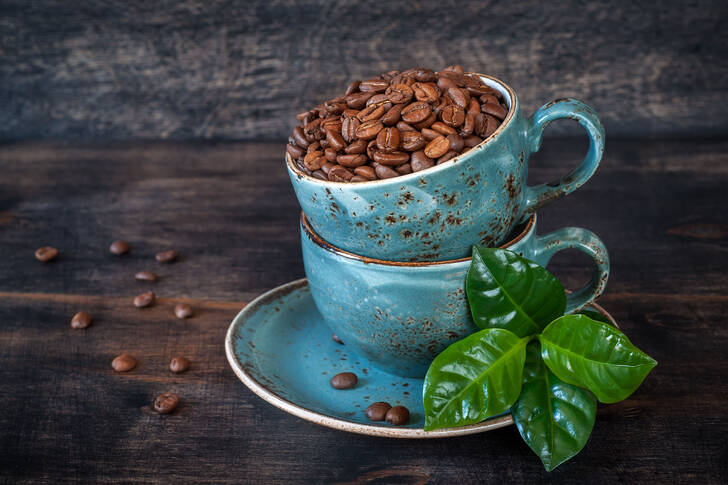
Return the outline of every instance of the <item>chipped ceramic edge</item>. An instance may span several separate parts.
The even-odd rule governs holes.
[[[249,313],[254,313],[262,302],[270,301],[274,296],[280,293],[287,294],[297,289],[308,285],[307,278],[302,278],[274,288],[262,294],[246,305],[235,317],[228,329],[225,340],[225,349],[228,362],[237,376],[253,393],[274,406],[288,413],[308,421],[327,427],[357,434],[382,437],[412,439],[425,439],[454,437],[475,434],[509,426],[514,422],[510,414],[489,419],[483,422],[467,426],[427,431],[421,428],[402,428],[362,424],[345,420],[309,410],[282,398],[267,388],[244,370],[234,352],[233,337],[237,328]],[[598,304],[592,302],[590,306],[609,319],[612,324],[618,327],[612,316]]]

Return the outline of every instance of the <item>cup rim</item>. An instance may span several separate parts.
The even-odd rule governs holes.
[[[446,169],[465,159],[469,155],[474,155],[477,150],[481,150],[485,145],[494,141],[505,129],[510,123],[515,116],[516,107],[518,103],[515,91],[510,86],[499,79],[489,75],[473,72],[467,72],[464,74],[471,74],[488,79],[502,86],[506,91],[510,97],[511,101],[508,112],[505,118],[493,134],[474,147],[466,153],[461,154],[440,165],[436,165],[420,172],[414,172],[410,174],[402,175],[388,179],[380,179],[363,182],[337,182],[325,180],[321,180],[306,174],[297,167],[289,153],[285,151],[285,159],[290,170],[300,178],[304,178],[313,183],[323,186],[330,186],[335,187],[348,186],[365,187],[387,185],[385,184],[402,182],[419,177],[421,177],[425,174],[435,173]]]
[[[472,256],[455,259],[440,261],[417,261],[411,262],[386,260],[368,257],[347,251],[331,244],[316,233],[310,225],[304,212],[301,210],[300,222],[306,234],[316,245],[325,250],[346,258],[368,264],[374,264],[386,266],[413,267],[436,266],[470,261]],[[507,249],[523,239],[534,230],[536,224],[537,214],[533,213],[529,218],[524,228],[516,237],[497,247],[501,249]]]

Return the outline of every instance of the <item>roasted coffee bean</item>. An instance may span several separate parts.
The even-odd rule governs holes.
[[[361,81],[359,85],[359,90],[363,92],[382,92],[386,90],[388,86],[388,82],[382,79],[368,79],[370,80]]]
[[[475,115],[481,113],[476,113],[469,111],[466,115],[463,125],[460,128],[459,132],[461,136],[468,136],[472,134],[474,130],[475,120]]]
[[[405,163],[395,168],[395,171],[402,175],[404,175],[412,173],[413,171],[411,167],[410,163]]]
[[[349,142],[353,142],[356,138],[356,131],[361,123],[358,118],[354,117],[346,117],[342,122],[342,130],[341,134],[345,141]]]
[[[328,162],[323,165],[322,166],[320,170],[325,174],[328,174],[331,168],[332,168],[337,165],[334,163]]]
[[[365,164],[368,160],[366,156],[362,154],[349,154],[345,155],[338,155],[336,161],[342,166],[348,168],[354,168]]]
[[[370,181],[370,179],[357,175],[355,175],[348,181],[353,183],[356,182],[366,182]]]
[[[469,93],[465,90],[457,87],[450,87],[447,92],[449,96],[457,106],[464,110],[468,107],[470,97]]]
[[[465,120],[465,113],[463,109],[457,106],[453,105],[447,105],[440,113],[440,119],[446,124],[455,127],[457,127],[463,124]]]
[[[338,115],[342,113],[347,107],[347,105],[342,97],[337,99],[328,101],[324,103],[324,108],[325,106],[326,112],[330,115]]]
[[[449,71],[454,72],[458,74],[462,74],[465,72],[464,71],[461,65],[450,65],[445,68],[444,71]]]
[[[432,109],[430,105],[425,102],[417,101],[408,105],[402,110],[401,115],[402,120],[408,123],[413,123],[413,124],[421,122],[428,118],[432,114]]]
[[[318,118],[303,126],[303,132],[307,140],[311,142],[322,137],[322,132],[321,127],[322,118]]]
[[[495,96],[491,94],[484,94],[479,97],[479,98],[482,103],[489,104],[499,105],[500,103],[499,99]]]
[[[375,168],[375,173],[379,179],[386,179],[396,177],[401,175],[391,168],[387,166],[378,164]]]
[[[409,131],[416,131],[414,127],[403,121],[398,121],[400,122],[397,122],[396,126],[400,132],[401,133]]]
[[[48,262],[54,259],[58,256],[59,252],[58,249],[48,246],[38,248],[35,252],[35,258],[39,261],[44,262]]]
[[[474,128],[473,132],[479,136],[484,136],[487,126],[487,121],[486,116],[482,113],[476,113],[475,116]]]
[[[295,161],[295,163],[296,167],[304,173],[310,176],[312,172],[307,168],[305,166],[303,163],[303,159],[302,158]]]
[[[409,158],[409,154],[405,152],[399,151],[391,151],[389,152],[380,150],[376,150],[373,154],[373,158],[377,163],[388,166],[398,166],[408,162]]]
[[[190,361],[186,358],[182,356],[176,356],[171,359],[169,367],[173,373],[180,373],[184,372],[188,370],[190,366]]]
[[[162,263],[170,263],[176,261],[178,257],[178,252],[175,250],[167,250],[157,253],[155,256],[157,262]]]
[[[462,137],[457,134],[453,134],[446,136],[450,144],[450,150],[459,153],[463,150],[464,146],[464,141]]]
[[[296,143],[296,145],[304,149],[308,147],[310,143],[306,138],[303,131],[303,128],[300,126],[295,127],[292,135]]]
[[[385,107],[385,111],[386,110],[390,109],[393,105],[385,94],[376,94],[367,101],[366,105],[367,107],[373,105],[377,106],[381,105]]]
[[[177,395],[170,392],[165,392],[157,397],[154,402],[153,406],[155,411],[160,414],[168,414],[173,412],[177,407],[179,403],[179,398]]]
[[[410,164],[413,172],[418,172],[425,169],[429,168],[435,165],[435,162],[431,158],[427,156],[423,150],[419,150],[411,154]]]
[[[154,304],[155,300],[155,295],[152,291],[148,291],[136,296],[133,301],[135,307],[140,308],[145,308],[150,306]]]
[[[366,178],[370,180],[375,180],[377,177],[374,168],[365,164],[364,166],[355,167],[354,172],[356,176],[360,176]]]
[[[409,411],[406,407],[402,406],[395,406],[388,410],[385,417],[386,422],[396,425],[402,425],[406,424],[409,420],[410,415]]]
[[[473,135],[470,136],[465,138],[464,139],[464,143],[465,147],[474,147],[479,144],[483,141],[480,137]]]
[[[384,421],[386,417],[387,413],[392,407],[389,403],[383,402],[375,402],[367,407],[365,410],[365,416],[371,421]]]
[[[499,125],[499,124],[495,117],[487,115],[485,115],[486,121],[486,127],[483,134],[483,137],[486,138],[490,136],[495,132]]]
[[[342,150],[346,147],[346,143],[341,135],[335,131],[331,130],[332,131],[326,131],[326,138],[328,145],[336,151]]]
[[[456,87],[456,84],[452,80],[445,76],[438,76],[437,81],[437,86],[440,90],[442,92],[447,92],[450,87]]]
[[[128,252],[130,248],[129,244],[125,241],[121,240],[118,240],[111,243],[109,250],[112,254],[118,255],[122,255]]]
[[[126,353],[121,354],[113,359],[111,365],[114,371],[119,372],[126,372],[132,370],[136,365],[136,359],[132,356]]]
[[[429,128],[425,128],[421,130],[422,137],[428,142],[442,135],[443,134],[439,132]]]
[[[374,119],[362,123],[356,130],[356,136],[358,139],[369,140],[375,138],[378,134],[383,128],[383,124],[378,120]]]
[[[305,124],[309,122],[312,118],[318,114],[312,110],[308,110],[310,111],[305,111],[298,114],[296,116],[297,119]]]
[[[322,151],[317,150],[308,153],[304,158],[304,164],[308,169],[312,171],[320,169],[322,165],[327,161]]]
[[[301,148],[295,145],[288,144],[286,147],[286,150],[290,156],[294,159],[296,159],[302,157],[305,153],[305,151]]]
[[[362,123],[371,120],[377,120],[382,117],[385,112],[384,105],[370,105],[361,110],[357,115],[357,117]]]
[[[394,104],[381,118],[382,123],[386,126],[391,126],[396,124],[400,119],[401,112],[405,105],[403,104]]]
[[[75,314],[72,319],[70,324],[73,329],[83,329],[88,327],[91,323],[92,319],[89,313],[82,311]]]
[[[335,132],[339,134],[341,133],[342,122],[339,117],[329,117],[322,122],[321,127],[324,131],[324,132],[331,131]]]
[[[399,71],[395,70],[394,70],[384,73],[380,74],[379,77],[390,83],[391,83],[393,79],[400,75]]]
[[[394,151],[399,147],[400,143],[400,135],[399,130],[395,127],[389,127],[381,130],[376,138],[377,145],[380,150],[389,151]]]
[[[414,124],[414,128],[420,130],[424,129],[429,127],[436,121],[437,117],[436,113],[432,112],[431,113],[425,120],[424,120],[418,123]]]
[[[445,154],[449,150],[450,146],[449,141],[443,136],[441,135],[436,138],[428,143],[424,149],[425,155],[431,158],[438,158]]]
[[[330,382],[331,387],[341,390],[353,388],[357,384],[358,380],[357,375],[351,372],[345,372],[334,375],[331,379]]]
[[[358,80],[351,82],[347,87],[345,94],[345,96],[356,92],[360,89],[359,88],[360,81]]]
[[[317,179],[322,180],[328,180],[326,173],[325,173],[321,170],[317,170],[313,172],[312,172],[311,176]]]
[[[436,78],[435,72],[433,70],[421,67],[414,68],[414,79],[420,82],[433,82]]]
[[[324,151],[324,156],[327,162],[335,162],[338,155],[337,151],[335,149],[331,148],[326,148]],[[313,171],[317,170],[319,169],[313,169],[315,170]]]
[[[441,122],[435,122],[429,127],[433,130],[436,131],[445,136],[452,135],[457,135],[457,130]]]
[[[340,165],[336,165],[330,169],[328,173],[328,180],[336,182],[347,182],[353,177],[353,173],[348,170],[344,167]]]
[[[312,143],[307,147],[307,153],[310,153],[316,151],[320,151],[321,147],[321,143],[318,141],[316,141]]]
[[[157,274],[153,272],[144,270],[146,271],[140,271],[135,274],[135,279],[142,281],[156,282],[159,279]]]
[[[426,141],[422,134],[416,131],[406,131],[400,133],[400,145],[403,150],[408,151],[414,151],[422,149],[426,145]]]
[[[470,112],[476,113],[480,112],[480,103],[474,98],[470,98],[468,105],[466,109],[466,115]]]
[[[366,106],[366,102],[373,96],[374,92],[358,92],[345,96],[345,101],[348,108],[359,110]]]
[[[341,345],[344,345],[344,342],[334,333],[332,333],[331,337],[333,341]]]
[[[440,157],[439,157],[437,161],[437,165],[439,165],[448,161],[454,158],[458,155],[458,152],[457,152],[450,150]]]
[[[408,103],[412,99],[413,95],[413,89],[405,84],[401,83],[399,84],[390,85],[385,92],[388,98],[392,103],[397,104]]]
[[[191,317],[193,313],[193,311],[190,305],[180,303],[174,306],[174,312],[175,316],[179,319],[185,319]]]
[[[417,101],[429,103],[433,103],[437,101],[439,96],[439,92],[437,86],[431,83],[421,83],[417,82],[412,87],[413,93]]]
[[[482,112],[493,116],[497,118],[502,121],[507,115],[507,111],[503,107],[498,104],[488,103],[483,103],[481,107]]]
[[[345,154],[362,154],[366,152],[366,148],[367,142],[366,140],[356,140],[353,142],[344,149]]]
[[[377,140],[373,139],[368,142],[366,150],[367,157],[371,160],[373,160],[373,156],[374,152],[376,149],[376,141]]]

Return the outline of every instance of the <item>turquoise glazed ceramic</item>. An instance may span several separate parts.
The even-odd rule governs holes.
[[[363,257],[334,247],[316,234],[302,214],[301,225],[303,260],[313,299],[330,328],[360,355],[366,357],[381,369],[400,376],[423,377],[433,358],[450,344],[478,330],[472,321],[464,289],[466,273],[470,265],[470,258],[442,262],[412,263],[386,261]],[[567,312],[578,311],[599,296],[605,288],[609,270],[608,253],[602,241],[589,230],[578,228],[564,228],[542,236],[536,236],[536,216],[532,215],[520,232],[502,246],[544,266],[556,252],[569,248],[576,248],[588,254],[595,264],[590,284],[567,296]]]
[[[335,343],[331,338],[331,332],[313,302],[307,281],[303,278],[273,289],[252,301],[235,317],[228,330],[225,344],[228,361],[235,373],[250,390],[272,405],[301,418],[339,430],[369,435],[397,438],[440,438],[478,433],[513,424],[510,415],[497,416],[477,424],[424,432],[424,412],[422,404],[422,379],[397,377],[379,370],[367,359],[353,352],[351,346]],[[393,405],[405,405],[410,411],[410,420],[405,426],[394,426],[384,422],[371,422],[364,415],[365,408],[375,401],[386,401]],[[358,383],[353,389],[335,390],[329,384],[330,377],[340,372],[354,372],[358,377]],[[595,309],[613,322],[604,310],[594,304]]]
[[[548,103],[536,111],[531,118],[521,114],[518,100],[513,90],[503,83],[489,76],[480,75],[484,82],[503,94],[509,109],[508,115],[493,135],[468,152],[445,163],[420,172],[389,179],[357,183],[341,183],[319,180],[301,173],[287,154],[288,171],[299,202],[315,231],[328,242],[347,251],[373,258],[397,261],[440,261],[468,256],[473,244],[492,246],[502,242],[514,227],[545,204],[577,189],[591,177],[600,163],[604,146],[603,128],[595,112],[582,102],[572,99],[564,99]],[[586,157],[578,167],[558,181],[538,186],[526,186],[529,155],[540,148],[543,131],[550,122],[562,118],[577,120],[588,132],[590,143]]]

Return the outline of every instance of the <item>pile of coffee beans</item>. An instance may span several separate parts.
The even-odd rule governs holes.
[[[486,85],[478,76],[465,73],[461,66],[455,65],[439,71],[418,67],[402,71],[390,71],[371,79],[351,82],[343,97],[337,97],[297,115],[300,125],[295,127],[287,146],[287,152],[301,171],[317,179],[341,182],[363,182],[394,177],[420,171],[445,162],[469,150],[493,134],[507,115],[508,109],[500,92]]]

